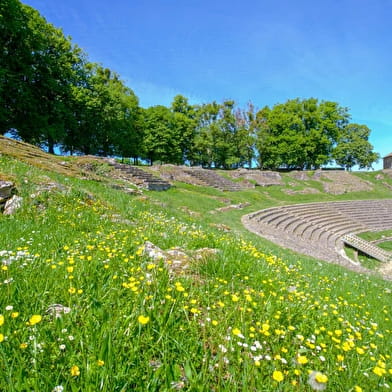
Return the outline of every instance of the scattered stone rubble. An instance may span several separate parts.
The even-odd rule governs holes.
[[[143,246],[143,253],[153,260],[157,262],[163,261],[166,265],[171,275],[178,275],[185,274],[190,265],[191,262],[215,256],[219,251],[218,249],[208,248],[202,248],[190,251],[190,250],[185,251],[184,249],[178,247],[167,250],[163,250],[149,241],[146,241]]]
[[[61,304],[52,304],[47,308],[46,313],[54,318],[61,318],[63,314],[67,314],[70,313],[71,309],[71,308],[68,307]]]

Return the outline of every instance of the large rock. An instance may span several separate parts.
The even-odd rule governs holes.
[[[0,181],[0,203],[10,198],[15,193],[16,189],[13,183],[9,181]]]
[[[21,207],[22,201],[22,197],[20,197],[15,195],[6,201],[3,214],[6,215],[12,215],[15,211]]]
[[[188,270],[190,262],[202,260],[214,256],[218,253],[218,249],[207,248],[203,248],[191,251],[186,251],[183,249],[178,247],[167,250],[163,250],[147,240],[142,247],[143,254],[156,262],[163,262],[168,269],[171,276],[176,275],[183,275]]]

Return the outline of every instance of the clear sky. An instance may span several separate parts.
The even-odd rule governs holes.
[[[391,30],[392,0],[277,0],[224,0],[22,0],[22,2],[36,8],[48,21],[58,27],[88,54],[90,60],[101,64],[119,73],[127,85],[133,89],[144,107],[160,104],[169,105],[176,94],[183,94],[193,103],[220,101],[227,98],[233,99],[242,107],[250,100],[259,108],[285,102],[289,99],[314,97],[320,100],[332,100],[350,109],[351,121],[367,125],[372,131],[370,141],[382,156],[392,152],[392,35]],[[380,161],[374,168],[382,168]]]

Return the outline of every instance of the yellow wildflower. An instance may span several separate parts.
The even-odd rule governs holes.
[[[275,370],[273,373],[272,377],[275,381],[279,382],[283,381],[284,377],[282,372],[280,371]]]
[[[149,316],[140,315],[138,318],[138,322],[143,325],[146,325],[150,320]]]
[[[74,376],[75,377],[80,375],[80,370],[78,366],[75,365],[71,367],[70,372],[71,376]]]
[[[309,363],[308,362],[308,358],[307,360],[306,356],[302,356],[300,354],[297,358],[297,360],[296,360],[298,364],[302,364],[301,365]]]
[[[37,324],[42,321],[42,316],[40,315],[35,315],[31,316],[28,323],[32,326]]]
[[[381,377],[385,375],[386,374],[386,370],[384,368],[377,366],[373,368],[373,373]]]
[[[316,381],[320,383],[327,383],[328,379],[329,378],[325,375],[321,373],[317,373],[315,377]]]

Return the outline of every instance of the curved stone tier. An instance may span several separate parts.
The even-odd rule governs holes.
[[[367,270],[348,258],[344,252],[343,237],[349,234],[371,231],[392,230],[392,198],[383,200],[345,201],[333,202],[300,204],[269,208],[252,213],[244,216],[242,221],[246,228],[284,247],[330,262],[336,263],[363,273]]]

